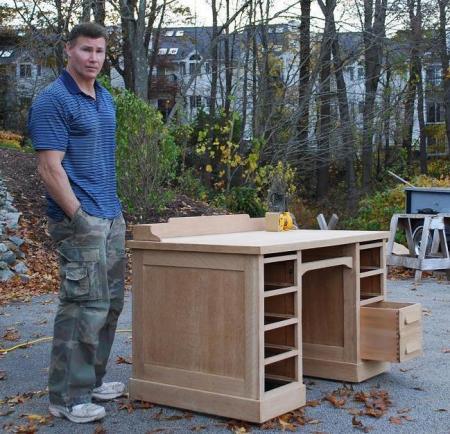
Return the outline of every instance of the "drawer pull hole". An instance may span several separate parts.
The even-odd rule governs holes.
[[[420,320],[420,317],[414,317],[410,318],[406,317],[404,321],[404,324],[407,325],[411,324]]]
[[[408,344],[407,343],[405,350],[405,354],[410,354],[414,352],[418,351],[421,349],[421,345],[420,342],[416,342]]]

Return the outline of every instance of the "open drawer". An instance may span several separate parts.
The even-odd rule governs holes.
[[[422,352],[422,310],[420,304],[392,302],[388,301],[382,301],[370,304],[361,307],[360,316],[360,355],[362,359],[392,362],[402,362],[419,356]]]

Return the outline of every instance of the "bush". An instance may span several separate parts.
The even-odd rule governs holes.
[[[9,131],[0,130],[0,147],[16,149],[20,150],[21,148],[21,144],[24,138],[20,135]]]
[[[263,217],[267,209],[258,196],[258,192],[253,188],[240,186],[242,187],[233,187],[227,192],[216,195],[213,201],[214,206],[224,207],[229,211],[233,213],[241,213],[248,214],[252,217]]]
[[[389,230],[392,215],[396,213],[404,213],[406,210],[404,185],[400,184],[394,188],[379,192],[360,200],[357,216],[354,218],[344,221],[342,226],[348,229],[367,230]],[[412,179],[411,183],[418,187],[450,187],[450,176],[442,177],[439,179],[423,175],[421,175]]]
[[[161,114],[153,107],[130,92],[125,90],[113,90],[117,109],[117,161],[118,193],[127,212],[146,214],[152,209],[162,209],[171,197],[171,193],[167,188],[169,184],[176,176],[179,150],[167,128],[163,123]]]

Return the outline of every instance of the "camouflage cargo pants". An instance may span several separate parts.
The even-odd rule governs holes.
[[[113,220],[91,216],[79,209],[72,220],[66,218],[60,222],[49,220],[49,232],[56,243],[59,255],[61,284],[59,297],[60,301],[54,322],[54,334],[49,373],[49,397],[52,404],[70,406],[91,401],[92,389],[101,385],[115,334],[118,318],[122,310],[124,301],[125,247],[125,224],[122,214]]]

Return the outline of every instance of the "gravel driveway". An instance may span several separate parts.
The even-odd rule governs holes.
[[[304,408],[306,425],[296,427],[300,432],[349,433],[355,431],[394,433],[450,433],[450,284],[433,279],[426,279],[417,289],[413,289],[412,281],[388,281],[389,300],[421,303],[424,311],[424,356],[409,362],[393,365],[390,372],[376,377],[362,384],[350,386],[338,382],[307,378],[303,379],[307,386],[307,399],[313,406]],[[205,432],[280,432],[284,426],[279,420],[261,427],[202,414],[192,413],[167,407],[153,406],[146,408],[131,409],[123,399],[106,404],[107,416],[101,424],[76,425],[64,420],[56,419],[49,422],[31,416],[32,423],[37,427],[39,433],[99,433]],[[17,432],[18,426],[30,424],[27,414],[47,416],[47,397],[45,392],[49,360],[50,342],[45,341],[24,349],[19,349],[0,357],[0,371],[6,372],[6,378],[0,381],[0,400],[8,398],[11,403],[0,405],[0,424],[6,432]],[[0,347],[9,348],[17,343],[51,335],[53,319],[57,303],[56,295],[33,297],[29,303],[20,303],[0,307]],[[126,383],[131,373],[131,364],[117,363],[118,358],[131,359],[131,295],[127,294],[125,308],[119,323],[120,332],[117,336],[113,349],[107,380],[118,380]],[[364,407],[364,403],[353,401],[354,393],[361,390],[366,392],[387,390],[392,404],[382,417],[356,416],[355,422],[360,421],[360,426],[352,425],[353,413]],[[323,398],[337,389],[349,395],[343,408],[337,408]],[[17,342],[2,339],[5,333],[13,334],[19,332],[20,336]],[[294,429],[294,425],[284,424],[285,430]],[[18,403],[12,405],[15,396]]]

